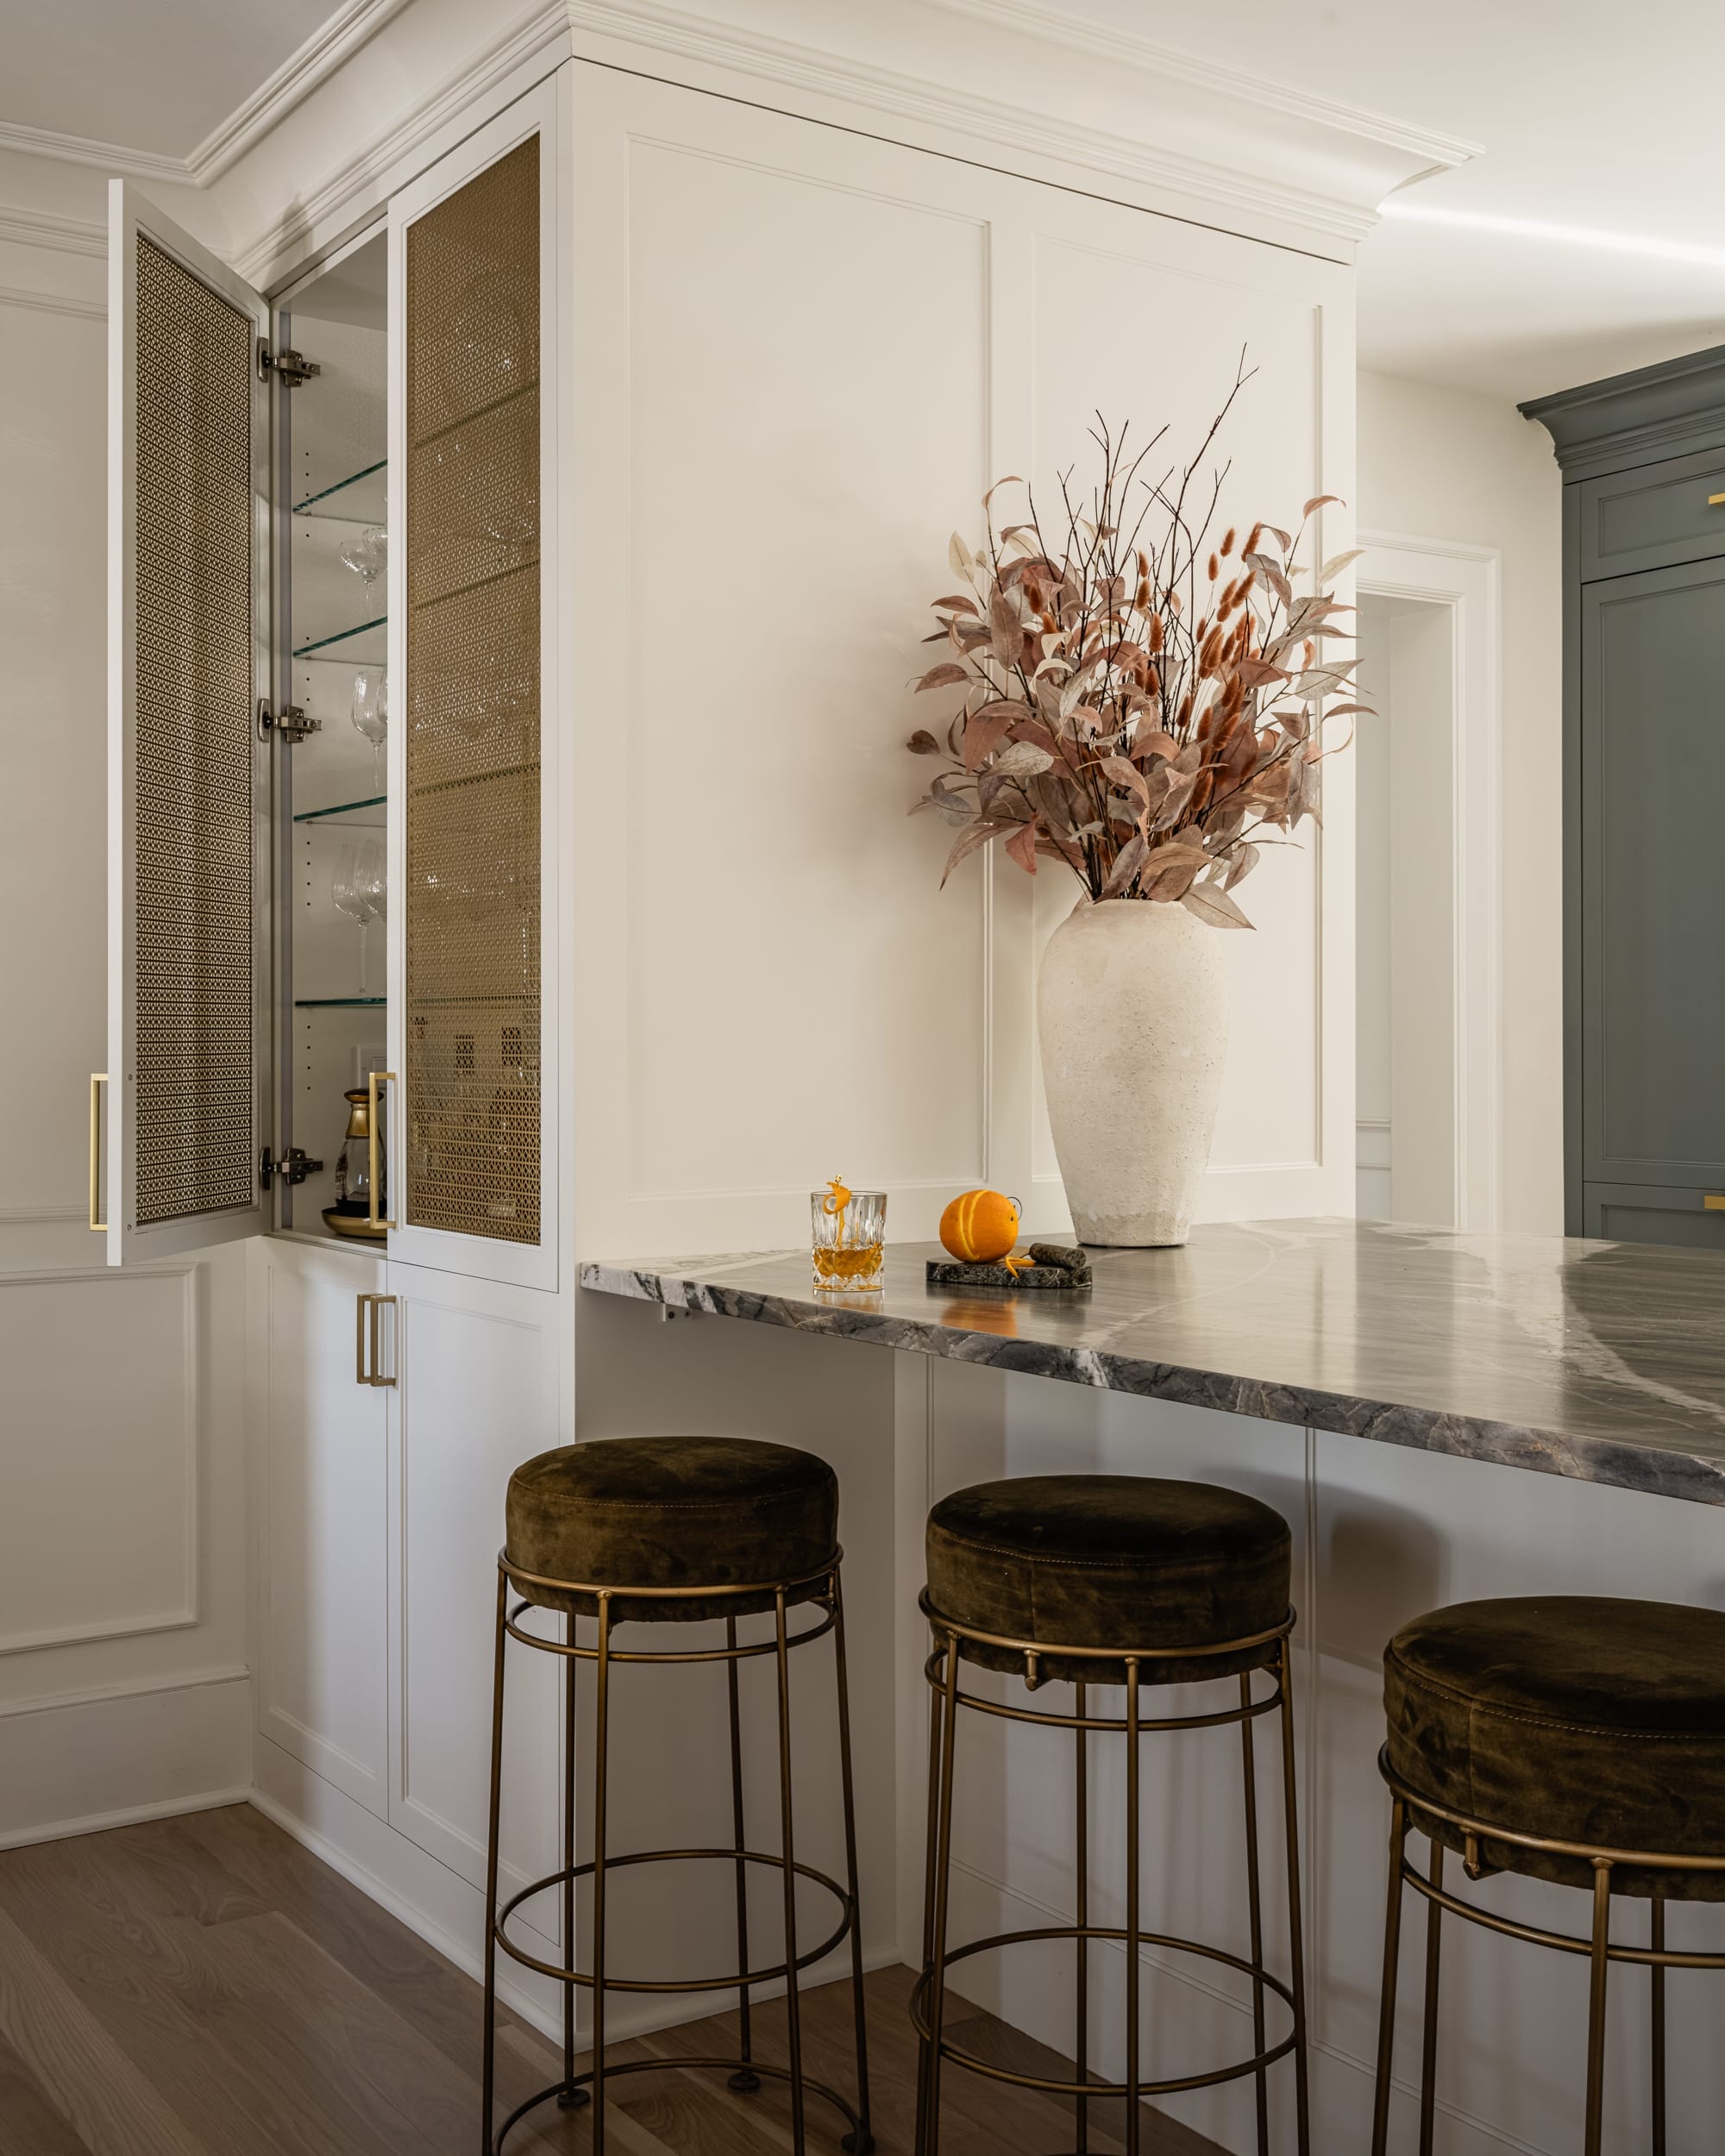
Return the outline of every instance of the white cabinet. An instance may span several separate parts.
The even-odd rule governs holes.
[[[257,1541],[257,1713],[259,1731],[380,1818],[387,1814],[386,1661],[388,1479],[387,1389],[355,1382],[362,1296],[385,1291],[384,1262],[357,1252],[323,1252],[285,1238],[267,1238],[253,1269],[250,1327],[257,1351],[252,1418]]]
[[[504,1539],[503,1499],[511,1471],[524,1459],[561,1441],[565,1321],[557,1298],[392,1263],[390,1535],[391,1824],[476,1886],[485,1880],[498,1550]],[[518,1885],[553,1868],[556,1855],[561,1717],[559,1666],[553,1658],[511,1653],[503,1864]]]

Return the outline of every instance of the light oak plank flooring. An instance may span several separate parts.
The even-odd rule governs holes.
[[[242,1805],[0,1853],[0,2156],[475,2156],[481,2002],[475,1984],[252,1808]],[[729,2092],[721,2076],[680,2069],[679,2060],[737,2050],[735,2009],[612,2048],[611,2059],[660,2059],[665,2072],[623,2078],[610,2092],[607,2141],[615,2156],[791,2156],[789,2091],[769,2079],[751,2096]],[[1040,2156],[1073,2142],[1070,2105],[953,2071],[944,2080],[942,2156]],[[868,1979],[873,2121],[880,2156],[909,2156],[916,2058],[905,2010],[911,1972],[890,1968]],[[855,2079],[849,1990],[840,1984],[803,1994],[806,2070],[848,2092]],[[558,2074],[560,2056],[538,2033],[505,2012],[499,2015],[499,2096],[506,2109]],[[977,2052],[1038,2072],[1066,2070],[1029,2040],[954,2000],[955,2036]],[[590,2113],[549,2112],[516,2131],[511,2156],[582,2156],[591,2149]],[[1145,2108],[1144,2156],[1222,2156],[1214,2144]],[[754,2014],[756,2055],[784,2062],[783,2008],[767,2002]],[[1121,2109],[1093,2105],[1092,2147],[1101,2156],[1120,2149]],[[840,2127],[827,2105],[809,2099],[811,2153],[836,2150]]]

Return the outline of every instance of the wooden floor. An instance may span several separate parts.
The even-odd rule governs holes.
[[[0,2153],[17,2156],[476,2156],[480,1993],[474,1982],[248,1805],[238,1806],[0,1853]],[[607,2147],[617,2156],[789,2156],[787,2095],[770,2081],[748,2097],[728,2092],[721,2077],[676,2070],[678,2059],[737,2048],[734,2012],[616,2047],[612,2058],[661,2057],[670,2071],[621,2080],[608,2109]],[[1070,2108],[1057,2100],[948,2071],[941,2156],[1038,2156],[1074,2145]],[[874,2123],[879,2156],[908,2156],[915,2055],[904,2012],[910,1972],[894,1968],[869,1978]],[[849,2090],[854,2078],[847,1989],[831,1985],[803,1996],[808,2071]],[[499,2045],[499,2096],[510,2105],[559,2071],[559,2056],[537,2033],[505,2015]],[[573,2156],[591,2147],[589,2112],[555,2113],[543,2131],[512,2134],[511,2156]],[[1036,2071],[1049,2056],[1001,2024],[971,2015],[959,2040]],[[1221,2156],[1214,2145],[1145,2109],[1143,2156]],[[768,2004],[756,2013],[757,2054],[782,2060],[782,2009]],[[810,2152],[837,2151],[838,2128],[819,2104],[810,2117]],[[1098,2156],[1120,2148],[1120,2119],[1096,2105]]]

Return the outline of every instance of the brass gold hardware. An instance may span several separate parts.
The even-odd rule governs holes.
[[[395,1306],[398,1298],[392,1294],[366,1293],[356,1297],[356,1383],[374,1387],[394,1387],[396,1376],[381,1373],[382,1325],[380,1312],[383,1305]]]
[[[1708,506],[1716,506],[1725,505],[1725,492],[1716,492],[1708,497]]]
[[[367,1218],[370,1225],[388,1230],[398,1226],[396,1219],[382,1218],[379,1207],[379,1087],[380,1083],[396,1083],[396,1073],[374,1071],[368,1074],[367,1090],[368,1134],[369,1199]]]
[[[107,1224],[100,1219],[101,1181],[100,1167],[100,1087],[107,1080],[107,1074],[90,1074],[88,1207],[88,1226],[93,1232],[106,1232]]]
[[[1725,1194],[1704,1194],[1703,1200],[1703,1209],[1710,1211],[1725,1211]]]

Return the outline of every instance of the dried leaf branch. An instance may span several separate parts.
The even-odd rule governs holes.
[[[1243,364],[1220,412],[1190,461],[1151,479],[1141,472],[1167,429],[1132,453],[1101,416],[1092,432],[1102,464],[1087,505],[1074,499],[1070,471],[1059,480],[1063,521],[1051,543],[1028,486],[1026,520],[994,529],[993,496],[1019,479],[1000,479],[983,499],[986,544],[975,554],[954,533],[948,562],[966,587],[932,602],[940,626],[928,640],[949,649],[915,684],[919,691],[963,691],[944,734],[919,728],[907,747],[945,761],[916,808],[932,808],[957,830],[945,871],[995,837],[1029,874],[1045,858],[1065,865],[1093,898],[1178,902],[1215,926],[1251,926],[1232,893],[1257,862],[1264,832],[1285,835],[1319,809],[1324,721],[1369,709],[1351,698],[1355,657],[1330,657],[1325,644],[1351,636],[1332,585],[1355,552],[1323,562],[1310,597],[1298,596],[1296,555],[1313,517],[1335,496],[1307,501],[1295,534],[1260,522],[1239,546],[1237,528],[1210,540],[1227,466],[1198,475],[1249,376]]]

